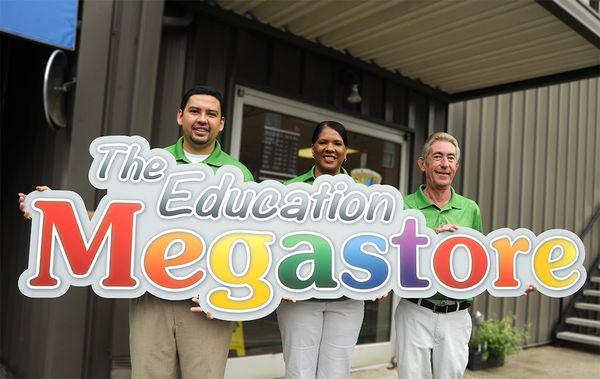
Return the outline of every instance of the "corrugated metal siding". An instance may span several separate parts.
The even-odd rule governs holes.
[[[600,79],[590,79],[452,104],[449,109],[449,132],[457,137],[463,148],[463,156],[456,182],[459,191],[478,202],[482,212],[485,232],[504,227],[514,228],[523,227],[531,229],[537,234],[552,228],[564,228],[579,234],[600,202],[600,128]],[[559,316],[559,300],[535,294],[514,299],[493,297],[486,294],[476,297],[473,311],[479,310],[486,315],[516,314],[518,324],[531,324],[529,344],[548,343],[551,339],[551,332]],[[587,256],[585,262],[587,269],[600,252],[600,222],[596,222],[592,231],[584,240]]]

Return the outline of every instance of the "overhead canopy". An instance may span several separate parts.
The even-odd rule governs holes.
[[[75,41],[77,26],[78,0],[0,0],[0,31],[15,35],[53,46],[71,50],[75,50]]]
[[[385,0],[318,0],[286,1],[245,0],[216,0],[218,6],[242,15],[249,15],[260,22],[343,52],[424,83],[452,95],[461,95],[486,88],[576,72],[583,72],[590,76],[600,63],[598,44],[600,40],[600,19],[593,9],[582,2],[557,0],[551,1],[485,1],[475,0],[463,1]]]

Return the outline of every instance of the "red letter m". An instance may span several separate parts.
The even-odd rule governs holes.
[[[54,246],[58,245],[64,256],[66,266],[74,277],[83,278],[90,274],[99,255],[99,251],[108,240],[109,262],[107,275],[102,281],[102,285],[108,287],[133,287],[137,286],[137,280],[132,277],[132,252],[135,214],[142,210],[143,206],[138,202],[110,202],[100,219],[90,239],[85,236],[78,218],[74,211],[73,203],[68,200],[51,200],[45,199],[35,201],[32,206],[40,210],[42,214],[39,228],[41,236],[39,236],[37,274],[29,280],[29,286],[34,287],[55,287],[58,283],[57,278],[52,275],[53,262],[56,257]]]

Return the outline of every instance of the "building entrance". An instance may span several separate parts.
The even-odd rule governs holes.
[[[232,133],[231,154],[245,164],[252,172],[257,182],[269,179],[284,181],[310,170],[313,164],[311,153],[311,137],[314,126],[322,120],[333,120],[341,122],[347,129],[349,138],[347,160],[343,166],[356,179],[367,185],[381,183],[404,189],[406,181],[406,163],[407,144],[402,132],[337,113],[243,87],[237,87],[234,114],[231,126]],[[284,375],[281,340],[275,313],[264,318],[248,322],[238,323],[233,335],[226,376],[230,378],[239,377],[280,377]],[[392,310],[396,301],[392,295],[381,301],[366,301],[365,306],[365,316],[352,364],[354,368],[389,362],[393,354],[393,333]]]

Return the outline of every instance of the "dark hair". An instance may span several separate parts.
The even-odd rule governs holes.
[[[194,95],[208,95],[218,99],[221,110],[221,114],[224,114],[223,97],[221,93],[217,90],[211,87],[207,86],[196,85],[185,93],[182,98],[180,106],[180,110],[184,110],[188,102],[190,97]]]
[[[341,137],[343,141],[345,146],[348,146],[348,138],[346,130],[344,126],[340,123],[336,121],[323,121],[317,124],[313,132],[312,137],[312,144],[314,145],[322,131],[326,126],[336,131]]]

